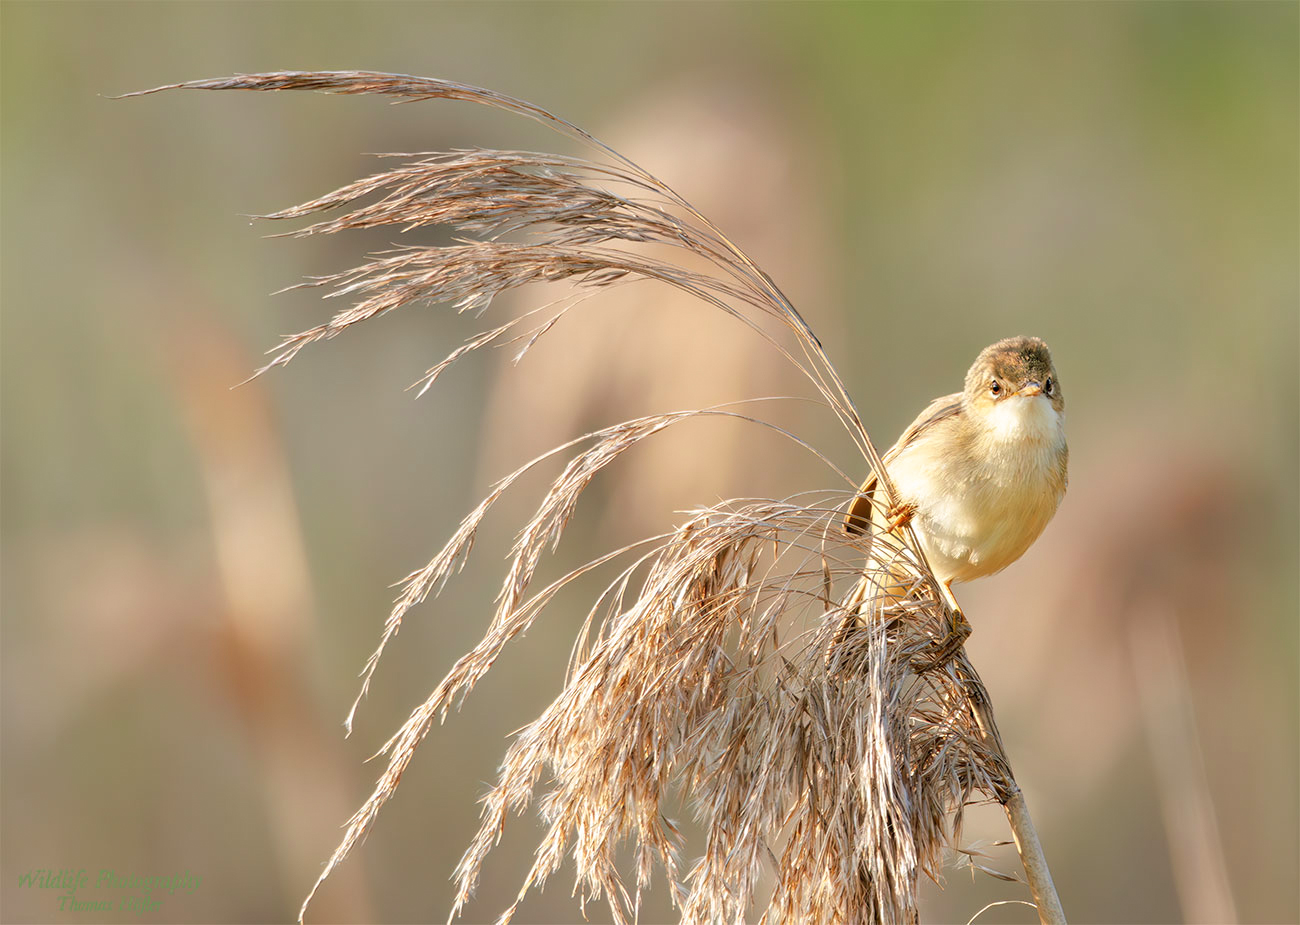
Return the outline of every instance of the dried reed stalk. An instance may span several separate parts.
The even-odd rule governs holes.
[[[739,922],[764,901],[761,873],[775,875],[760,921],[913,922],[920,874],[940,877],[942,854],[976,792],[1007,804],[1043,921],[1064,921],[993,720],[986,692],[965,654],[914,536],[849,538],[838,525],[856,484],[811,445],[738,406],[684,410],[626,421],[561,446],[500,481],[426,567],[408,576],[363,675],[358,703],[407,611],[440,588],[468,557],[484,515],[521,476],[556,455],[568,462],[519,533],[486,635],[455,666],[384,747],[389,763],[305,902],[370,828],[432,724],[461,702],[510,641],[529,628],[561,588],[619,559],[626,564],[595,602],[576,644],[565,685],[553,704],[515,737],[484,807],[481,827],[458,867],[454,919],[468,899],[509,815],[525,810],[546,774],[538,809],[547,826],[517,900],[500,917],[508,922],[523,896],[572,856],[582,900],[604,899],[617,922],[635,921],[654,867],[661,868],[683,922]],[[162,89],[316,90],[476,102],[524,115],[595,148],[600,162],[548,154],[477,149],[420,156],[266,219],[292,219],[334,213],[292,233],[307,235],[381,226],[447,225],[462,236],[452,245],[407,247],[371,257],[359,267],[305,283],[356,300],[325,323],[285,339],[265,368],[285,364],[305,346],[407,304],[428,302],[483,314],[498,293],[534,282],[570,281],[580,292],[649,279],[681,289],[752,329],[800,371],[882,479],[877,504],[892,505],[894,488],[834,366],[810,328],[770,278],[714,226],[664,183],[580,129],[524,101],[449,81],[359,72],[281,72],[178,84]],[[736,419],[770,429],[818,457],[844,487],[777,500],[737,500],[694,511],[675,531],[595,558],[544,588],[532,582],[545,548],[558,543],[586,486],[627,450],[681,421],[702,418]],[[543,322],[529,315],[487,329],[429,370],[419,385],[426,390],[450,364],[481,347],[521,343],[521,355],[577,302],[574,297]],[[683,861],[684,837],[665,814],[683,799],[708,833],[699,859]],[[633,876],[618,870],[614,852],[626,841],[634,848]]]

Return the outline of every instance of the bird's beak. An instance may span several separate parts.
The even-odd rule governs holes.
[[[1026,397],[1032,397],[1042,394],[1043,390],[1041,383],[1031,380],[1022,387],[1016,394]]]

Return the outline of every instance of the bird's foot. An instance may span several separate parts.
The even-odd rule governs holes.
[[[889,520],[886,532],[894,532],[908,525],[917,511],[916,505],[910,502],[900,502],[889,509],[887,513]]]
[[[949,582],[940,582],[941,595],[944,606],[946,633],[942,640],[938,641],[933,656],[918,661],[914,666],[918,672],[930,671],[943,666],[955,658],[972,632],[972,627],[955,599]]]
[[[914,661],[914,667],[919,674],[941,668],[953,660],[961,650],[972,631],[972,627],[960,609],[949,612],[947,631],[943,639],[938,641],[931,656]]]

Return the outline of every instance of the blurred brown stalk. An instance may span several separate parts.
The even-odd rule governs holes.
[[[546,830],[507,921],[528,892],[572,858],[582,899],[604,900],[618,923],[636,920],[654,867],[660,867],[684,922],[744,921],[751,908],[763,908],[762,920],[915,922],[919,876],[940,877],[942,857],[976,791],[1005,804],[1043,921],[1064,921],[1022,797],[1007,764],[984,687],[961,648],[931,572],[910,533],[865,555],[872,538],[847,537],[838,524],[856,482],[801,437],[757,415],[774,402],[810,402],[835,416],[862,453],[852,472],[881,463],[846,389],[816,336],[768,275],[672,189],[582,130],[524,101],[449,81],[358,72],[278,73],[185,83],[162,89],[306,89],[482,103],[529,117],[595,148],[602,160],[483,149],[421,155],[267,219],[296,219],[332,212],[292,234],[309,235],[383,226],[447,226],[460,235],[452,245],[398,248],[307,284],[356,301],[326,322],[285,339],[266,368],[287,363],[302,347],[400,307],[427,301],[482,315],[498,294],[535,282],[568,282],[565,298],[481,332],[428,371],[419,386],[427,390],[452,363],[482,347],[515,345],[520,356],[595,290],[657,280],[744,324],[808,380],[810,395],[762,399],[644,416],[587,434],[535,459],[498,483],[426,567],[408,576],[364,673],[361,695],[407,611],[443,586],[465,563],[484,517],[526,473],[564,461],[559,473],[519,532],[486,635],[451,670],[386,745],[387,767],[321,876],[321,882],[365,835],[435,720],[446,716],[565,587],[591,572],[614,575],[589,610],[560,696],[516,736],[484,807],[481,827],[458,868],[454,918],[469,898],[510,814],[522,812],[536,796]],[[672,531],[598,556],[539,590],[533,580],[547,547],[555,548],[591,480],[642,442],[689,420],[742,422],[794,443],[825,465],[840,487],[773,499],[737,499],[694,510]],[[686,839],[666,814],[682,803],[701,821],[705,844],[686,861]],[[894,491],[883,471],[876,504],[891,505]],[[630,843],[634,872],[619,870],[617,851]]]
[[[307,559],[287,464],[264,388],[229,389],[247,365],[247,356],[230,333],[218,326],[191,324],[173,327],[168,356],[175,359],[169,369],[201,464],[225,602],[214,649],[228,692],[266,771],[266,805],[276,822],[272,829],[285,884],[295,884],[316,871],[315,847],[333,826],[331,813],[345,810],[348,778],[337,752],[310,708],[312,681],[302,665],[292,665],[291,654],[310,650],[314,625]],[[327,911],[342,920],[365,920],[373,915],[367,879],[353,871]],[[295,770],[306,759],[314,770],[307,782]]]

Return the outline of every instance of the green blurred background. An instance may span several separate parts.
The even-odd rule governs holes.
[[[824,340],[882,449],[932,396],[955,388],[979,348],[1011,333],[1037,333],[1052,344],[1069,400],[1072,487],[1057,519],[1021,563],[959,593],[976,629],[968,650],[985,677],[1072,922],[1297,921],[1297,138],[1297,7],[1294,3],[836,4],[2,4],[3,440],[3,827],[0,914],[6,922],[90,920],[58,909],[57,891],[17,887],[18,875],[40,867],[203,878],[147,915],[101,914],[103,921],[286,921],[381,769],[364,763],[484,628],[519,504],[489,526],[468,569],[443,597],[411,614],[347,740],[339,727],[392,597],[388,585],[428,559],[494,478],[553,443],[633,413],[789,389],[773,358],[737,331],[664,294],[615,295],[607,316],[559,327],[516,369],[498,355],[471,358],[418,403],[402,390],[474,329],[443,309],[410,309],[308,351],[289,368],[232,391],[282,333],[311,326],[329,310],[310,293],[267,294],[310,274],[348,267],[394,235],[268,241],[245,217],[300,202],[377,168],[369,153],[482,145],[579,151],[527,121],[462,105],[294,94],[175,94],[116,102],[106,96],[180,80],[263,70],[360,68],[446,77],[525,97],[591,130],[677,187],[775,276]],[[509,735],[557,693],[582,601],[544,621],[504,657],[459,713],[431,735],[369,839],[322,891],[309,921],[429,921],[446,917],[452,872]],[[671,510],[725,496],[834,487],[826,472],[730,434],[697,433],[599,485],[560,553],[562,563],[670,522]],[[514,897],[538,828],[530,816],[508,829],[465,919],[490,920]],[[965,921],[990,900],[1027,898],[1023,887],[952,870],[944,890],[926,884],[923,921]],[[578,921],[568,869],[519,912],[522,922]],[[865,469],[823,414],[793,423],[852,474]],[[963,843],[1007,837],[1004,823],[988,806],[974,810]],[[991,908],[979,922],[1033,922],[1029,908]],[[657,893],[645,920],[673,917]],[[1016,869],[1004,847],[993,866]]]

